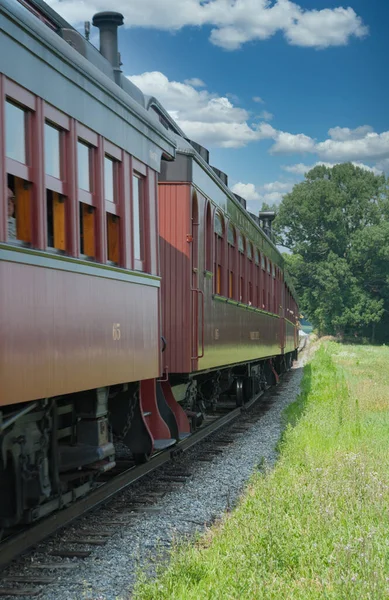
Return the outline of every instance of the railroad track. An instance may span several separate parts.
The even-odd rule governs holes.
[[[0,571],[2,571],[13,561],[85,514],[108,502],[115,496],[136,482],[170,462],[175,461],[182,455],[199,443],[235,421],[243,414],[249,415],[252,408],[267,391],[256,395],[242,407],[236,408],[220,417],[212,417],[196,432],[186,439],[180,442],[174,447],[156,454],[149,462],[139,466],[130,466],[118,474],[97,485],[95,489],[86,496],[67,507],[34,524],[6,537],[0,544]],[[49,584],[52,578],[42,575],[38,572],[36,576],[14,576],[10,578],[2,578],[0,573],[0,597],[7,596],[35,596],[39,591],[30,588],[10,587],[3,587],[5,583],[10,584]],[[228,438],[223,438],[215,441],[215,447],[200,455],[199,460],[206,462],[212,460],[212,456],[221,452],[222,446],[227,446],[234,441]],[[50,555],[65,558],[86,558],[91,551],[73,549],[69,550],[59,548]],[[88,538],[88,532],[84,532],[84,536],[72,543],[77,544],[102,545],[107,541],[108,533],[103,531],[99,537]],[[174,473],[168,476],[164,483],[179,483],[185,480],[186,474],[180,471],[179,466],[174,466]],[[144,505],[147,501],[140,500],[137,512],[144,510]],[[51,568],[66,569],[72,567],[60,566],[53,563]]]

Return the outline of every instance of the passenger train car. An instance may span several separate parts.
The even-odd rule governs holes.
[[[216,410],[221,394],[239,404],[289,367],[297,347],[297,306],[293,289],[284,271],[282,257],[260,227],[257,217],[246,212],[243,200],[230,192],[225,175],[209,165],[209,152],[187,138],[155,98],[147,98],[122,74],[116,33],[124,18],[117,13],[98,13],[92,22],[100,31],[100,52],[41,0],[0,0],[0,501],[0,530],[39,519],[89,493],[100,473],[114,468],[117,441],[129,448],[136,463],[143,462],[154,453],[177,444],[199,426],[207,413]]]

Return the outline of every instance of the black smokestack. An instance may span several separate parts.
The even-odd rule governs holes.
[[[120,79],[121,65],[120,55],[118,49],[118,27],[124,24],[124,18],[121,13],[113,12],[107,11],[109,12],[101,12],[94,15],[92,22],[100,31],[100,52],[111,64],[115,72],[115,80]]]

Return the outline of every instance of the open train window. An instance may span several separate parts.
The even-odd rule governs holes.
[[[8,202],[8,218],[7,241],[11,243],[23,242],[27,244],[31,244],[31,193],[32,185],[28,182],[18,177],[8,175],[8,186],[7,190]]]
[[[95,212],[95,207],[79,202],[80,210],[80,250],[81,254],[86,256],[89,258],[96,258],[96,253]]]

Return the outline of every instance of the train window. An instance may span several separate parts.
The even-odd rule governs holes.
[[[96,254],[96,245],[95,222],[95,207],[80,202],[80,251],[82,255],[85,255],[90,258],[95,258]]]
[[[233,272],[231,271],[229,271],[229,292],[228,297],[232,299],[233,297]]]
[[[260,255],[258,250],[256,247],[255,252],[255,262],[258,266],[260,263]]]
[[[263,254],[261,254],[261,266],[264,271],[266,268],[265,258]]]
[[[220,213],[216,212],[214,218],[214,231],[218,236],[223,237],[223,235],[224,229],[222,215],[221,217]]]
[[[143,227],[143,190],[144,186],[142,178],[140,176],[133,174],[133,228],[134,250],[134,259],[141,262],[144,258],[144,250]]]
[[[216,212],[214,216],[214,230],[215,252],[215,261],[214,265],[215,279],[215,293],[221,296],[223,292],[222,277],[222,265],[224,261],[223,259],[224,237],[224,223],[222,215],[220,213]]]
[[[59,194],[50,190],[46,190],[47,216],[47,230],[48,244],[49,248],[53,248],[58,250],[65,251],[66,247],[65,210],[65,198]]]
[[[13,103],[7,100],[6,103],[5,117],[6,123],[6,156],[11,159],[25,164],[27,162],[26,151],[26,129],[27,111]]]
[[[116,181],[115,183],[116,162],[111,158],[105,155],[104,160],[104,180],[105,200],[112,202],[116,202]]]
[[[276,275],[275,269],[275,265],[273,263],[272,268],[272,275],[274,279]]]
[[[8,221],[7,242],[18,242],[31,243],[31,184],[21,178],[8,175],[8,187],[7,191],[8,199]]]
[[[235,245],[235,231],[233,225],[229,224],[228,229],[228,244],[229,244],[233,246]]]
[[[108,261],[113,262],[111,263],[119,264],[120,250],[119,244],[120,228],[120,219],[115,215],[107,213],[107,249]]]
[[[221,278],[222,273],[220,264],[217,265],[216,278],[216,284],[215,293],[219,295],[221,295],[222,291]]]
[[[45,125],[45,170],[46,174],[58,179],[61,179],[61,154],[60,149],[61,135],[61,131],[57,128],[46,122]]]
[[[240,254],[245,252],[245,248],[244,239],[242,235],[243,234],[239,234],[238,239],[238,246]]]
[[[90,159],[91,147],[82,142],[78,140],[77,146],[78,168],[78,187],[88,192],[91,192],[91,161]]]
[[[228,296],[231,300],[234,296],[234,289],[235,285],[234,281],[235,261],[235,245],[236,237],[235,230],[232,224],[229,224],[228,229],[227,239],[228,243]]]
[[[249,294],[248,303],[250,306],[252,305],[254,301],[253,300],[253,285],[251,281],[249,283]]]
[[[253,256],[252,244],[250,242],[247,247],[247,256],[249,260],[252,260]]]

